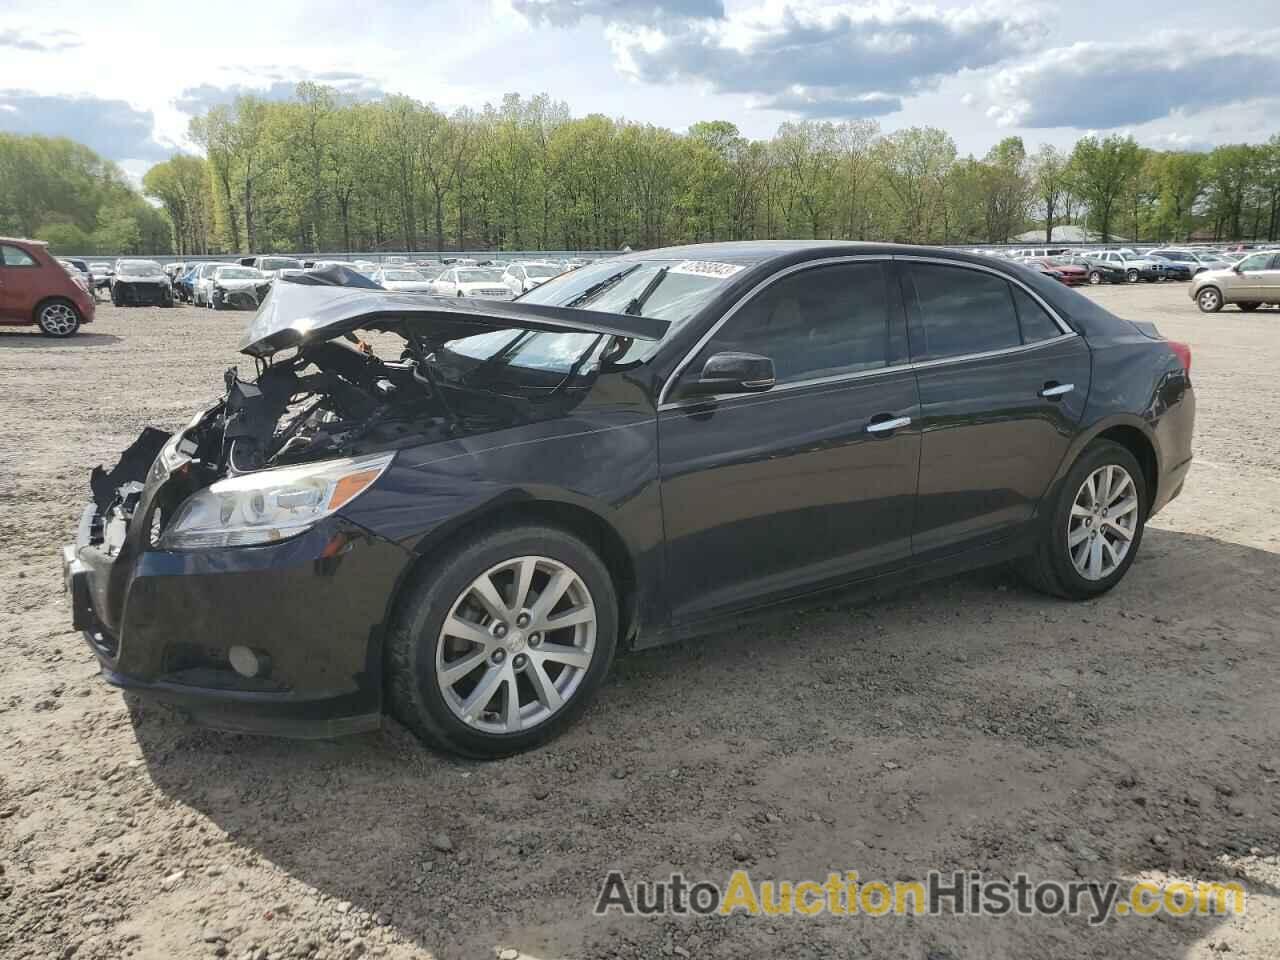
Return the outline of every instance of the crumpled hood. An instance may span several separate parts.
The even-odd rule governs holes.
[[[569,308],[493,300],[427,296],[417,293],[389,291],[348,267],[336,266],[278,278],[249,324],[241,343],[241,351],[254,357],[267,357],[279,350],[330,339],[359,328],[384,329],[401,328],[410,333],[443,342],[487,330],[516,328],[562,332],[586,332],[652,341],[662,339],[670,325],[664,320]]]

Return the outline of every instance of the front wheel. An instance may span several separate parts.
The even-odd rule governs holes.
[[[1136,270],[1129,270],[1126,274],[1127,283],[1135,284],[1139,282],[1140,276],[1139,272]]]
[[[447,552],[419,575],[399,607],[388,639],[387,688],[390,711],[429,745],[465,756],[491,759],[524,751],[558,734],[581,713],[606,676],[617,644],[618,618],[616,594],[610,574],[598,555],[580,539],[555,527],[524,525],[486,533]]]
[[[1130,451],[1114,442],[1099,440],[1089,444],[1063,480],[1045,520],[1048,525],[1030,563],[1017,565],[1018,572],[1036,589],[1068,599],[1087,599],[1109,591],[1121,580],[1133,562],[1142,538],[1149,503],[1146,480],[1136,459]]]
[[[1213,287],[1205,287],[1198,292],[1197,297],[1197,303],[1199,308],[1202,312],[1209,313],[1219,312],[1223,304],[1222,296],[1219,290]]]
[[[1100,271],[1090,271],[1088,278],[1090,285],[1100,285],[1103,281],[1103,277]]]
[[[37,323],[44,335],[56,338],[65,338],[74,335],[79,329],[81,322],[80,314],[72,304],[64,300],[54,300],[42,305],[37,314]]]

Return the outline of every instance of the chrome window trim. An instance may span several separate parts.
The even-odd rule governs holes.
[[[761,291],[775,282],[795,273],[812,268],[849,263],[868,262],[886,262],[892,260],[892,256],[887,254],[863,254],[815,259],[792,265],[774,273],[759,282],[737,300],[689,350],[666,380],[660,393],[657,406],[659,410],[668,405],[667,397],[673,385],[694,358],[726,322],[730,320],[745,304]],[[697,398],[702,400],[713,399],[718,395]],[[777,391],[781,387],[775,387],[769,393]],[[732,394],[729,396],[740,396],[743,394]]]
[[[781,384],[759,394],[741,393],[706,395],[687,399],[701,402],[778,393],[801,387],[858,379],[891,371],[921,369],[1024,352],[1064,341],[1079,336],[1039,294],[1019,279],[1003,271],[985,265],[932,256],[870,254],[823,258],[792,265],[772,274],[755,285],[734,303],[725,313],[689,350],[664,383],[659,395],[657,412],[678,409],[686,405],[686,400],[668,401],[667,397],[674,384],[694,358],[726,322],[730,319],[754,296],[777,280],[809,268],[847,263],[901,260],[913,262],[935,263],[986,272],[1018,285],[1047,312],[1062,332],[1060,336],[996,350],[897,364],[861,371]]]
[[[684,409],[697,404],[709,401],[725,402],[740,399],[760,399],[773,397],[797,389],[826,385],[836,385],[891,373],[902,373],[911,371],[911,364],[894,364],[875,368],[778,384],[768,390],[692,396],[660,404],[657,409],[658,413]]]

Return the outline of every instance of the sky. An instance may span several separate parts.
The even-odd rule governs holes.
[[[833,2],[810,0],[484,0],[359,3],[318,0],[230,1],[177,15],[172,4],[117,1],[88,15],[83,4],[0,2],[0,130],[73,137],[120,164],[133,179],[177,151],[196,152],[186,133],[190,117],[243,91],[284,99],[301,80],[314,80],[361,99],[399,92],[448,110],[497,103],[506,92],[546,93],[567,103],[575,116],[597,113],[683,130],[698,120],[730,120],[747,136],[765,138],[793,119],[875,119],[884,131],[929,124],[949,131],[962,154],[983,154],[1003,136],[1020,135],[1030,151],[1043,142],[1067,148],[1083,134],[1120,132],[1151,148],[1205,150],[1222,143],[1256,142],[1280,131],[1280,0],[1236,0],[1230,5],[1193,0],[1165,0],[1157,4],[1086,0],[1044,4],[999,0],[981,3]]]

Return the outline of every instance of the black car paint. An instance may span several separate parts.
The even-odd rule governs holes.
[[[1043,505],[1089,441],[1108,430],[1132,431],[1150,443],[1156,482],[1151,513],[1178,493],[1189,465],[1194,402],[1189,376],[1171,349],[1047,277],[963,253],[863,244],[719,244],[648,252],[642,256],[732,262],[744,267],[693,319],[675,328],[649,360],[597,373],[559,416],[403,448],[376,484],[332,518],[297,538],[273,545],[172,553],[150,547],[143,522],[132,524],[127,549],[114,564],[72,547],[65,558],[74,598],[88,589],[88,610],[77,601],[77,626],[123,638],[117,657],[94,644],[108,681],[174,700],[214,726],[320,736],[375,726],[382,707],[382,644],[401,590],[445,544],[484,525],[519,518],[554,518],[597,540],[619,583],[627,641],[637,649],[710,629],[752,609],[820,590],[913,581],[1016,556],[1029,550],[1043,523]],[[995,272],[1034,290],[1078,333],[1013,355],[920,367],[903,365],[843,383],[729,398],[674,400],[663,388],[687,353],[731,306],[783,268],[852,256],[893,259],[924,254]],[[224,667],[231,643],[250,643],[271,660],[270,689],[249,689]],[[888,414],[912,416],[912,426],[880,439],[863,432],[871,417]],[[1073,381],[1078,389],[1058,403],[1038,397],[1041,384]],[[904,362],[906,314],[898,313],[894,341]],[[518,303],[495,305],[506,317],[520,312]],[[149,479],[144,501],[168,480]],[[781,428],[761,442],[761,421]]]

